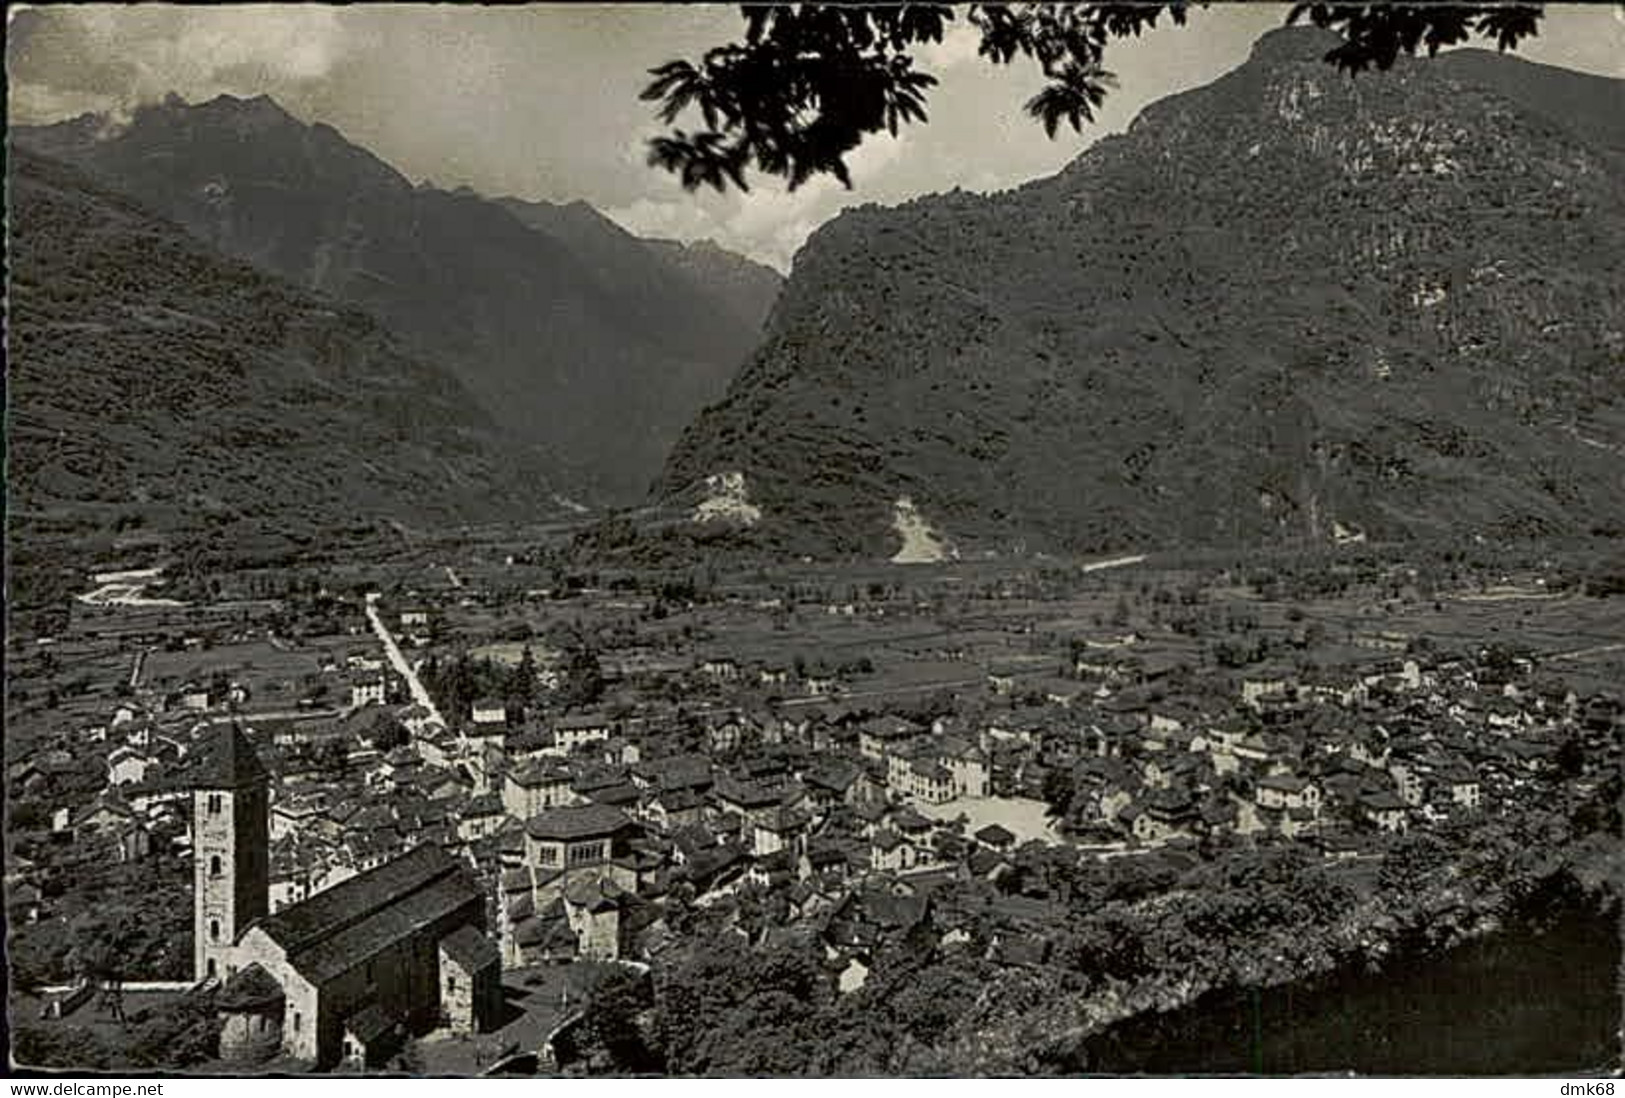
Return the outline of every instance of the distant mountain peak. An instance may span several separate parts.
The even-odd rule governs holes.
[[[1299,25],[1275,28],[1263,34],[1254,44],[1249,55],[1251,60],[1266,62],[1322,61],[1327,53],[1345,42],[1344,38],[1332,31],[1309,25]]]
[[[556,459],[563,490],[583,500],[629,502],[641,497],[679,432],[700,408],[720,397],[737,366],[753,347],[778,284],[742,280],[684,268],[661,249],[631,235],[583,201],[563,205],[485,199],[467,185],[448,191],[413,184],[383,161],[330,127],[301,123],[270,98],[225,96],[197,105],[175,103],[142,111],[115,140],[97,140],[88,126],[14,129],[16,142],[67,161],[177,222],[221,251],[367,311],[404,337],[413,352],[453,369],[512,446]]]

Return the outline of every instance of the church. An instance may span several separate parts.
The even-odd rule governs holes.
[[[269,775],[239,727],[223,729],[193,776],[196,979],[217,984],[216,1007],[222,1017],[221,1058],[248,1063],[285,1055],[320,1069],[378,1066],[407,1035],[441,1027],[468,1034],[488,1028],[501,1008],[500,956],[485,932],[485,899],[471,868],[435,846],[426,845],[302,901],[269,914]]]

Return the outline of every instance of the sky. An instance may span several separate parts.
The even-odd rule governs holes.
[[[1258,35],[1285,22],[1286,5],[1222,5],[1192,12],[1187,28],[1160,27],[1140,38],[1111,44],[1106,60],[1119,82],[1096,122],[1079,135],[1064,127],[1053,142],[1020,108],[1042,83],[1032,65],[997,69],[976,55],[977,35],[960,19],[943,42],[922,49],[916,64],[942,81],[930,94],[930,123],[868,141],[850,157],[854,188],[821,178],[794,191],[760,176],[749,193],[685,192],[671,176],[644,164],[645,142],[661,129],[639,94],[651,67],[738,38],[743,23],[735,5],[544,5],[501,7],[414,4],[198,6],[85,4],[8,9],[8,112],[11,123],[44,123],[92,111],[121,115],[173,92],[194,103],[226,94],[271,96],[297,118],[330,124],[417,182],[558,202],[584,199],[638,235],[711,240],[785,271],[810,232],[845,206],[871,202],[889,204],[955,188],[998,191],[1053,173],[1101,136],[1123,131],[1145,105],[1174,92],[1208,82],[1243,62]],[[1625,79],[1625,5],[1549,5],[1540,36],[1517,51],[1532,60]]]

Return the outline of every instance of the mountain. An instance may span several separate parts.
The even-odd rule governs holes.
[[[491,422],[453,374],[407,355],[375,321],[215,252],[180,228],[56,161],[14,147],[9,158],[8,443],[8,538],[12,564],[104,553],[116,535],[137,531],[166,544],[258,540],[287,546],[375,522],[422,524],[495,519],[537,510],[546,493],[536,472],[510,462]]]
[[[785,280],[777,271],[722,248],[710,240],[687,244],[673,240],[638,238],[583,201],[559,204],[504,197],[496,201],[528,227],[546,234],[572,250],[580,262],[611,292],[641,303],[649,311],[699,308],[714,312],[720,309],[730,325],[760,334]]]
[[[1318,30],[1288,29],[1263,37],[1246,63],[1215,82],[1150,105],[1125,134],[1102,138],[1057,175],[1001,194],[940,194],[893,208],[857,207],[818,229],[798,256],[765,338],[719,403],[701,414],[674,450],[654,498],[693,516],[732,522],[759,545],[802,553],[931,556],[982,549],[1329,543],[1339,540],[1625,534],[1625,84],[1468,49],[1352,79],[1321,61],[1329,42]]]
[[[727,250],[710,240],[687,243],[672,240],[651,239],[644,241],[650,249],[664,255],[668,261],[710,289],[739,317],[762,329],[784,285],[784,279],[776,270]]]
[[[192,106],[174,97],[140,109],[123,129],[95,116],[13,132],[15,141],[75,164],[189,229],[223,252],[365,310],[405,339],[411,351],[454,369],[510,444],[546,458],[570,494],[606,503],[641,498],[680,431],[701,407],[717,399],[760,335],[761,309],[736,307],[731,288],[720,294],[584,205],[562,207],[488,200],[466,189],[450,192],[413,183],[329,126],[302,124],[270,99],[222,97]]]

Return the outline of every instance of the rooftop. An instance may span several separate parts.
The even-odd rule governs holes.
[[[200,759],[192,768],[188,776],[192,787],[200,789],[237,789],[265,782],[269,777],[254,748],[240,727],[234,723],[221,728],[207,745]]]
[[[632,821],[619,809],[603,804],[589,804],[578,806],[552,808],[528,820],[526,831],[532,838],[565,841],[601,836],[606,837],[630,826]]]
[[[421,845],[384,864],[265,917],[258,925],[285,950],[290,964],[308,978],[318,983],[346,970],[378,952],[380,948],[468,902],[479,900],[480,891],[467,867],[435,845]]]

